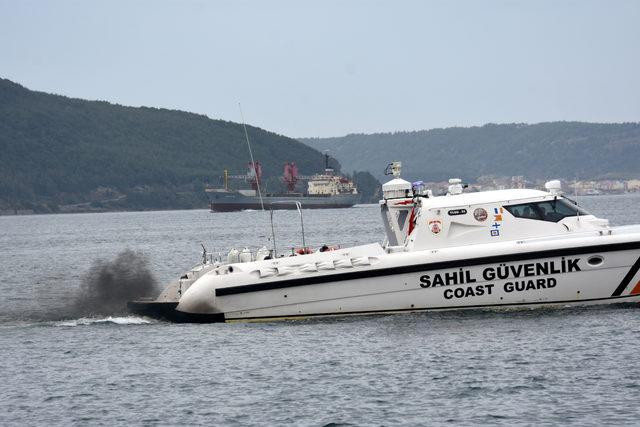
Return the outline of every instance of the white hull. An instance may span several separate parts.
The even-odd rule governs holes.
[[[382,250],[372,251],[373,245],[319,254],[235,265],[236,270],[223,275],[209,272],[193,283],[180,299],[177,310],[188,315],[216,315],[226,321],[408,311],[601,304],[640,301],[640,232],[606,236],[556,239],[541,239],[525,242],[506,242],[391,254]],[[365,252],[369,265],[354,266]],[[322,270],[330,261],[335,269]],[[598,257],[603,258],[600,263],[589,263]]]
[[[519,189],[464,193],[460,179],[451,179],[448,195],[435,197],[419,183],[412,184],[398,177],[400,165],[394,162],[392,168],[395,178],[383,185],[383,199],[380,204],[386,243],[253,262],[249,250],[244,251],[246,262],[239,262],[230,254],[226,265],[203,262],[152,303],[132,302],[134,310],[155,312],[178,321],[206,322],[432,310],[562,306],[638,302],[640,298],[640,226],[610,227],[607,220],[594,217],[560,194],[560,181],[550,181],[544,186],[550,191]]]

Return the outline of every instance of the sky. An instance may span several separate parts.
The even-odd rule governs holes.
[[[218,119],[240,122],[239,102],[248,123],[291,137],[324,137],[358,133],[390,132],[499,123],[575,120],[597,122],[640,122],[640,1],[538,0],[430,1],[176,0],[18,0],[0,0],[0,76],[35,90],[126,105],[158,107],[190,111]]]

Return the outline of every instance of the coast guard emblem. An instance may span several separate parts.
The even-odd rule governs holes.
[[[429,221],[429,227],[432,233],[435,234],[439,234],[441,231],[441,226],[442,222],[439,220],[433,220]]]
[[[473,213],[474,217],[477,221],[481,222],[485,221],[488,217],[488,214],[486,210],[482,208],[476,208]]]

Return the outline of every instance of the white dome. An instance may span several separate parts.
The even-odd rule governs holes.
[[[383,195],[384,199],[395,198],[402,198],[406,197],[406,191],[408,190],[410,195],[411,193],[412,187],[411,183],[403,179],[399,178],[396,178],[382,185]]]

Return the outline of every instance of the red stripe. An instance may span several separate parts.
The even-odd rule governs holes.
[[[414,228],[415,224],[415,206],[414,206],[411,211],[409,222],[408,234],[406,235],[410,235],[412,232]]]

